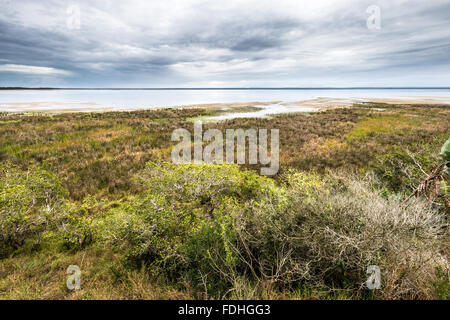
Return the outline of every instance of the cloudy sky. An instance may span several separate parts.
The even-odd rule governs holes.
[[[0,86],[115,87],[311,87],[380,86],[450,86],[450,1],[437,0],[419,1],[385,0],[375,1],[334,0],[220,1],[174,0],[81,1],[51,0],[0,0]]]

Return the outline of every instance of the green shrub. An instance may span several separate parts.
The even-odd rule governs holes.
[[[211,165],[207,164],[197,165],[186,164],[178,165],[166,162],[160,163],[149,162],[144,171],[137,175],[136,182],[145,188],[152,194],[157,194],[165,197],[180,203],[188,203],[192,207],[206,206],[213,210],[216,205],[221,203],[224,197],[232,197],[237,199],[241,202],[258,199],[261,195],[273,192],[277,188],[271,179],[266,179],[251,171],[241,171],[238,165]]]
[[[372,164],[375,173],[382,184],[382,187],[386,187],[394,192],[408,193],[413,191],[427,176],[439,161],[437,157],[435,156],[426,155],[401,151],[400,151],[379,155]]]
[[[366,293],[365,282],[368,276],[365,271],[369,265],[378,265],[382,271],[383,288],[377,295],[386,298],[428,298],[437,296],[433,283],[436,278],[436,267],[448,268],[447,258],[441,253],[448,230],[444,215],[419,199],[412,199],[405,203],[398,197],[383,197],[373,186],[372,177],[365,181],[357,177],[329,175],[320,178],[313,173],[291,172],[282,177],[283,185],[277,187],[272,180],[248,171],[241,171],[234,165],[180,165],[149,163],[136,180],[147,191],[110,211],[98,225],[106,243],[125,251],[127,260],[135,265],[145,264],[154,274],[162,274],[177,283],[187,283],[205,296],[245,298],[263,296],[267,290],[284,291],[308,287],[322,291],[345,290],[363,297]]]
[[[213,270],[208,262],[222,264],[222,256],[230,268],[234,259],[230,250],[227,251],[227,241],[230,241],[232,225],[230,207],[236,208],[248,202],[254,202],[264,197],[272,197],[277,189],[272,180],[258,176],[255,172],[241,171],[237,165],[175,165],[168,163],[157,164],[149,163],[146,168],[135,180],[148,191],[141,195],[113,210],[99,225],[106,242],[112,243],[116,246],[126,248],[128,261],[145,262],[156,272],[162,272],[171,277],[177,278],[184,276],[195,282],[202,274],[194,275],[192,270]],[[214,278],[218,282],[213,286],[225,288],[220,283],[220,272],[216,272]]]
[[[22,246],[26,240],[34,241],[35,244],[39,244],[41,239],[42,233],[50,228],[60,216],[60,207],[66,192],[55,175],[47,171],[44,171],[35,166],[30,167],[26,172],[17,167],[7,163],[0,165],[0,250],[3,255]]]
[[[450,162],[450,137],[443,145],[441,148],[440,155],[441,156],[443,161],[447,163]]]
[[[88,196],[80,206],[73,203],[66,203],[63,209],[64,210],[64,214],[58,222],[57,225],[57,229],[52,236],[61,242],[63,248],[67,250],[78,250],[83,248],[92,243],[98,235],[96,235],[91,211],[98,206],[97,200],[92,196]]]

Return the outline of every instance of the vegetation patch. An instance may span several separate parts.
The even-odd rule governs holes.
[[[171,132],[179,127],[193,131],[192,118],[210,115],[206,109],[171,109],[146,111],[40,115],[0,114],[0,254],[0,298],[99,299],[239,298],[252,299],[331,298],[448,299],[449,245],[448,219],[449,209],[449,177],[440,148],[449,137],[449,109],[444,106],[391,106],[381,113],[362,107],[329,110],[317,113],[280,115],[270,119],[247,118],[204,124],[205,129],[280,128],[280,173],[273,178],[259,176],[256,165],[175,165],[170,163]],[[72,264],[79,265],[83,273],[82,291],[71,292],[65,286],[65,269]],[[368,265],[378,265],[381,270],[382,288],[371,292],[365,285]],[[415,192],[433,172],[439,173],[433,183]]]

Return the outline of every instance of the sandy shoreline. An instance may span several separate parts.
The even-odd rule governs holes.
[[[316,108],[320,110],[339,107],[349,107],[356,103],[371,103],[401,104],[408,105],[421,104],[440,105],[445,104],[450,106],[450,97],[432,97],[425,96],[421,97],[405,97],[404,99],[382,98],[355,98],[351,99],[341,98],[319,98],[307,100],[291,102],[278,101],[264,102],[253,101],[245,102],[193,104],[174,106],[163,106],[147,108],[134,108],[112,107],[103,106],[96,103],[68,102],[49,101],[33,102],[20,102],[0,103],[0,112],[33,113],[61,113],[86,112],[130,111],[169,108],[200,108],[230,110],[237,108],[256,106],[265,106],[277,104],[286,107],[297,107]]]

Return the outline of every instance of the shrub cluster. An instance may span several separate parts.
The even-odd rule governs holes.
[[[331,293],[338,291],[359,298],[370,296],[392,299],[405,298],[438,298],[448,296],[448,242],[450,238],[445,213],[419,198],[404,199],[398,196],[389,196],[378,191],[375,177],[369,175],[364,178],[334,173],[319,175],[312,172],[292,171],[284,173],[277,185],[273,179],[259,176],[255,171],[242,170],[236,165],[176,165],[164,162],[150,163],[134,178],[142,192],[99,214],[99,202],[93,197],[87,197],[80,205],[63,200],[67,193],[53,174],[32,166],[25,171],[10,164],[0,166],[0,251],[3,257],[30,243],[34,249],[44,239],[56,244],[64,250],[79,250],[93,243],[118,252],[128,268],[145,268],[155,276],[160,276],[174,283],[193,288],[201,297],[226,298],[263,298],[274,292],[294,292],[305,289]],[[374,293],[368,290],[365,283],[368,277],[366,270],[369,265],[378,265],[381,270],[382,289]]]
[[[25,171],[8,163],[2,163],[0,166],[0,255],[4,255],[23,246],[26,241],[32,241],[34,246],[39,244],[43,233],[54,225],[61,215],[61,208],[66,192],[55,175],[51,173],[34,166]]]
[[[386,198],[372,188],[372,181],[328,175],[322,178],[310,173],[290,172],[283,177],[284,185],[276,186],[271,179],[261,177],[250,171],[241,171],[235,165],[178,165],[149,163],[136,180],[148,191],[111,211],[99,225],[105,242],[126,251],[129,262],[145,264],[155,273],[163,274],[180,283],[187,283],[208,296],[249,298],[262,295],[267,288],[279,290],[292,290],[306,287],[329,291],[346,289],[361,296],[367,293],[364,283],[368,276],[365,271],[369,265],[378,265],[382,271],[383,289],[378,294],[385,298],[431,298],[437,294],[432,282],[436,280],[438,270],[448,270],[448,261],[442,250],[448,235],[445,216],[419,199],[413,199],[405,203],[397,198]]]

